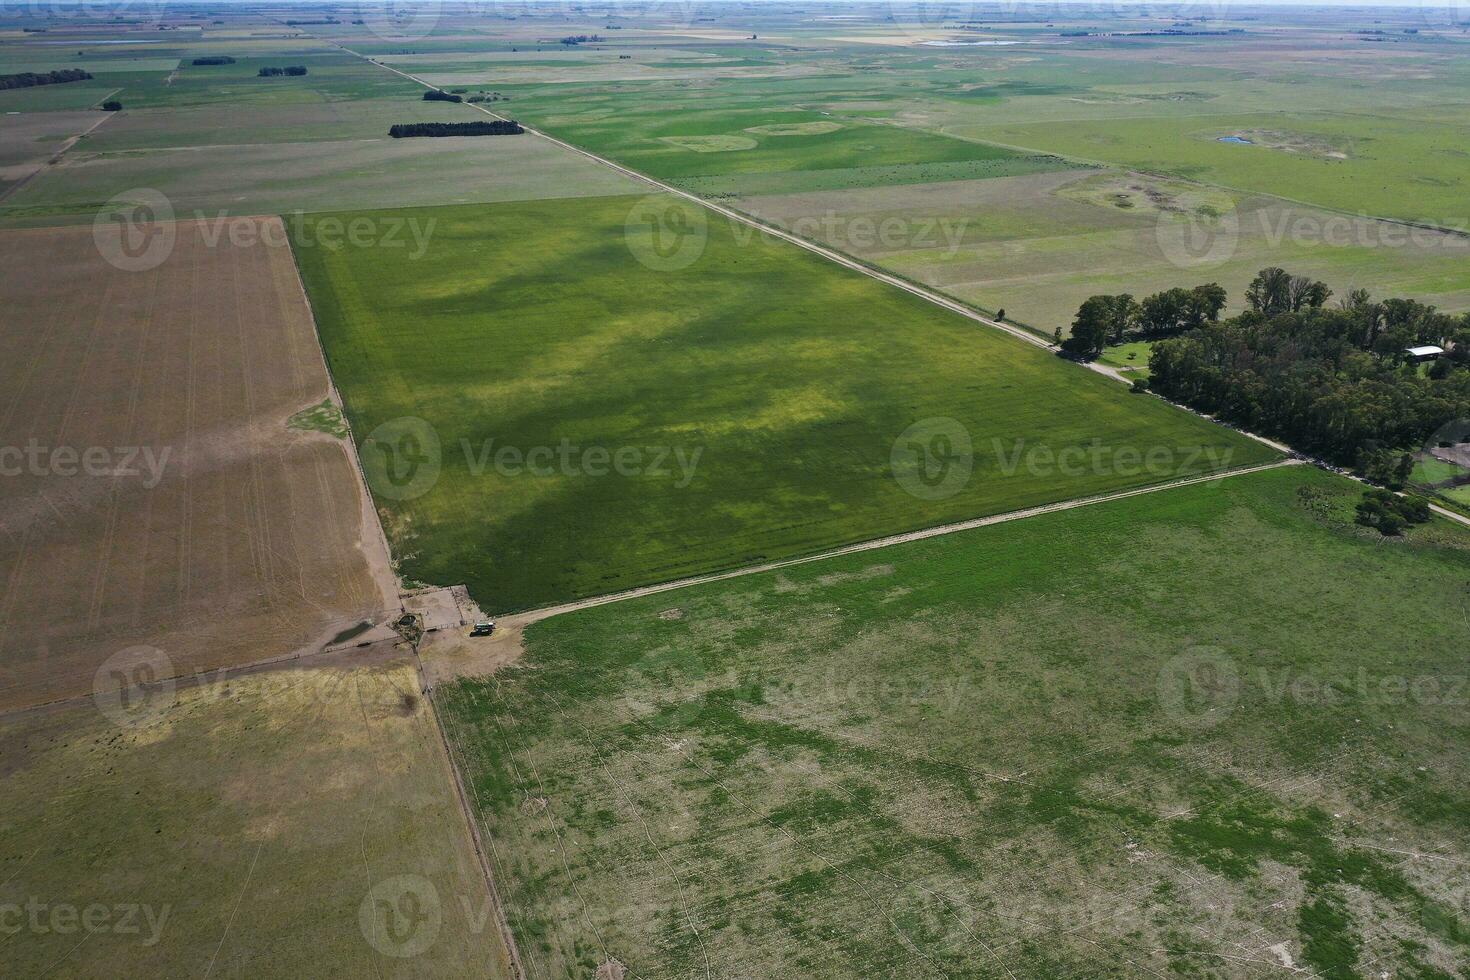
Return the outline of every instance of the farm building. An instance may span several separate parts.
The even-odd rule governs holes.
[[[1445,353],[1444,348],[1434,345],[1425,345],[1406,348],[1405,352],[1412,361],[1420,363],[1431,361],[1436,359]]]

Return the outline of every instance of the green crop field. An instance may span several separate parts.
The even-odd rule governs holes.
[[[401,248],[299,248],[298,255],[332,370],[359,441],[399,418],[425,419],[439,447],[438,478],[407,497],[380,483],[378,501],[405,578],[441,584],[465,583],[485,608],[519,608],[807,552],[850,541],[1271,458],[1272,451],[1041,351],[790,246],[712,216],[702,252],[682,270],[653,269],[647,208],[693,230],[706,212],[656,196],[397,212],[433,229],[423,258],[407,262]],[[917,443],[934,450],[934,479],[943,480],[951,457],[964,459],[955,483],[906,491],[894,477],[896,459]],[[591,474],[583,454],[637,453],[636,472]],[[384,221],[386,214],[309,217],[297,227],[298,245],[309,246],[321,222]],[[537,476],[514,458],[574,446],[573,461],[541,459]],[[384,446],[365,446],[368,469]],[[563,288],[572,268],[580,287]],[[911,425],[947,420],[907,434]]]
[[[579,146],[676,185],[708,195],[869,186],[1044,171],[1065,166],[1053,158],[883,124],[790,104],[794,100],[832,98],[839,87],[835,79],[780,78],[728,79],[711,76],[694,89],[681,82],[631,82],[597,85],[495,85],[512,94],[513,114]]]
[[[1359,486],[1298,465],[566,614],[528,629],[522,663],[441,691],[452,739],[500,862],[496,870],[522,954],[541,975],[586,975],[615,959],[633,976],[1255,976],[1293,970],[1323,977],[1463,975],[1470,966],[1470,913],[1462,870],[1470,857],[1470,780],[1463,643],[1470,534],[1439,521],[1390,546],[1350,521]]]

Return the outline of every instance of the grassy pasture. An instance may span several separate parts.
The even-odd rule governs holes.
[[[1066,332],[1080,302],[1093,293],[1129,292],[1139,296],[1174,286],[1217,281],[1229,290],[1232,310],[1243,307],[1245,287],[1260,268],[1275,265],[1325,280],[1340,295],[1364,287],[1379,297],[1410,296],[1451,311],[1470,309],[1470,237],[1437,233],[1286,204],[1265,196],[1233,194],[1185,182],[1116,171],[1073,171],[1010,178],[829,192],[741,197],[737,203],[745,211],[990,310],[1004,308],[1009,316],[1049,333],[1059,326]],[[1208,236],[1189,249],[1190,221]],[[1228,217],[1228,224],[1206,216],[1208,208]]]
[[[388,139],[215,145],[101,153],[72,150],[61,165],[48,169],[0,206],[0,224],[27,225],[90,222],[110,197],[144,187],[165,188],[177,214],[212,218],[222,213],[244,215],[352,208],[516,200],[543,197],[625,193],[640,185],[610,169],[531,136],[491,138]]]
[[[378,505],[407,579],[466,585],[485,609],[515,609],[796,554],[934,524],[1109,490],[1271,457],[1271,451],[1152,399],[1137,399],[1113,382],[807,253],[713,217],[693,263],[666,272],[641,263],[653,244],[638,197],[397,212],[433,227],[431,244],[418,262],[390,248],[299,248],[298,255],[328,356],[358,440],[404,416],[426,420],[440,445],[437,480],[405,497],[379,495]],[[608,463],[537,464],[541,472],[496,464],[500,450],[549,452],[565,444],[602,453],[637,452],[643,462],[610,473]],[[954,458],[969,460],[971,476],[934,494],[906,491],[893,476],[914,441],[935,449],[924,473],[940,480]],[[916,422],[951,418],[972,451],[929,432],[903,434]],[[670,228],[704,221],[702,210],[654,197]],[[1081,451],[1106,446],[1107,462],[1062,468],[1044,454]],[[309,216],[296,233],[311,240],[317,220],[351,221],[356,215]],[[1159,451],[1147,467],[1123,456]],[[369,464],[391,446],[367,445]]]
[[[494,918],[481,922],[488,896],[433,719],[409,661],[356,653],[317,666],[226,677],[135,698],[121,726],[89,701],[0,720],[0,769],[7,785],[0,804],[0,904],[39,907],[40,930],[7,931],[4,944],[7,975],[40,977],[157,976],[258,977],[262,976],[509,977]],[[423,898],[418,911],[434,915],[395,935],[375,899],[393,903],[405,894]],[[76,912],[105,910],[106,928],[82,929]],[[415,956],[395,956],[418,936],[429,941]],[[128,924],[120,910],[141,907]]]
[[[1463,643],[1470,535],[1442,521],[1390,543],[1350,523],[1357,485],[1303,466],[1197,485],[565,615],[528,628],[524,662],[439,691],[486,832],[501,843],[498,877],[523,957],[543,976],[588,975],[610,959],[643,976],[1255,976],[1295,969],[1321,976],[1460,976],[1470,969],[1470,899],[1461,874],[1470,852]]]
[[[1027,125],[979,125],[951,128],[952,132],[1009,145],[1199,179],[1248,191],[1269,193],[1341,211],[1440,224],[1463,223],[1470,176],[1465,117],[1453,114],[1447,119],[1406,119],[1383,115],[1279,112],[1267,114],[1222,114],[1165,118],[1085,120]],[[1221,143],[1217,138],[1238,134],[1254,139],[1255,146]]]

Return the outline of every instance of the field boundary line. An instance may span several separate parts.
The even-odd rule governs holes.
[[[503,947],[507,954],[507,964],[514,980],[527,980],[528,975],[521,961],[517,947],[477,821],[465,792],[465,781],[446,731],[442,715],[416,644],[411,644],[416,672],[423,692],[428,701],[443,755],[461,812],[469,831],[470,839],[486,886]]]
[[[866,540],[811,554],[659,583],[521,612],[504,614],[503,618],[519,625],[528,625],[554,616],[594,607],[829,559],[962,532],[988,526],[1214,481],[1288,466],[1305,465],[1305,460],[1289,458],[1265,463],[1097,495],[1073,498],[1016,510]]]
[[[67,139],[38,167],[0,194],[0,202],[4,201],[49,168],[59,164],[64,154],[74,147],[74,145],[118,113],[105,110],[100,117],[83,131]],[[123,89],[119,88],[113,90],[101,98],[106,99]]]
[[[509,924],[478,824],[465,793],[465,782],[446,732],[443,719],[416,643],[411,643],[414,665],[420,687],[427,700],[456,798],[469,833],[470,841],[484,881],[513,980],[526,980],[527,976]],[[392,566],[392,550],[371,493],[342,397],[332,374],[309,295],[306,290],[294,247],[289,246],[295,280],[302,296],[328,383],[331,401],[336,405],[347,433],[344,438],[362,499],[363,523],[375,529],[387,573],[392,575],[396,601],[400,613],[404,612],[402,584]]]

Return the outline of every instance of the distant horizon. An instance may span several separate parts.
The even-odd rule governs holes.
[[[1097,9],[1105,5],[1115,8],[1108,12],[1111,16],[1128,16],[1125,7],[1176,7],[1198,12],[1202,8],[1229,10],[1313,8],[1319,9],[1457,11],[1464,9],[1465,3],[1385,2],[1381,0],[1222,0],[834,0],[832,0],[586,0],[578,5],[590,16],[618,6],[650,10],[671,6],[691,7],[733,5],[787,6],[806,5],[904,8],[909,7],[997,8],[1012,14],[1031,8],[1060,7]],[[257,0],[120,0],[47,0],[44,6],[51,9],[85,7],[104,8],[142,6],[158,9],[209,6],[240,6],[258,10],[265,6],[327,6],[356,8],[388,6],[487,6],[485,0],[272,0],[266,5]],[[495,6],[538,7],[567,7],[568,0],[495,0]],[[0,8],[38,8],[38,0],[0,0]],[[1210,16],[1223,19],[1225,14],[1216,12]]]

